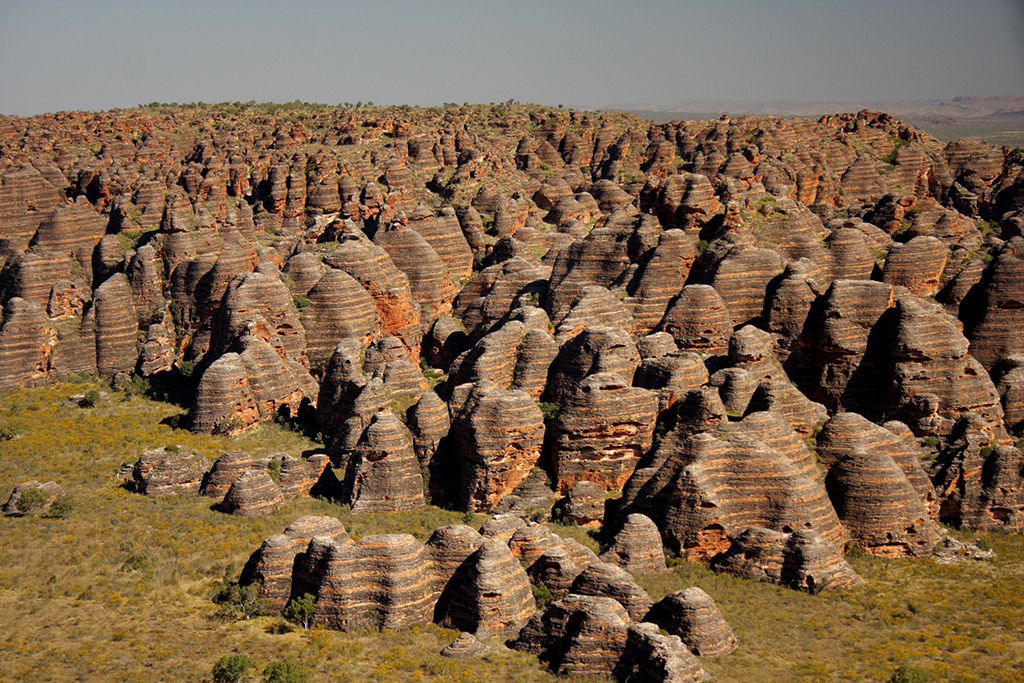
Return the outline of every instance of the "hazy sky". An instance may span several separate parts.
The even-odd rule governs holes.
[[[1024,0],[590,0],[457,0],[269,1],[259,0],[0,0],[0,113],[24,115],[62,110],[123,108],[151,102],[293,101],[436,105],[446,101],[484,103],[508,100],[579,107],[601,107],[630,103],[661,105],[697,100],[788,100],[862,102],[889,100],[947,99],[960,95],[1024,94]]]

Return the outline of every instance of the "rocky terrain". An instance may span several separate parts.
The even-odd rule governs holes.
[[[256,459],[230,451],[211,465],[202,453],[172,445],[145,451],[126,478],[145,495],[203,494],[226,513],[259,517],[309,493],[342,502],[355,514],[409,512],[431,505],[497,516],[480,529],[444,526],[427,543],[403,534],[376,534],[353,541],[336,520],[300,520],[264,543],[241,574],[278,609],[306,592],[316,597],[315,623],[343,631],[436,623],[482,638],[505,637],[549,662],[552,671],[654,681],[701,680],[700,657],[728,653],[738,641],[710,598],[693,588],[655,604],[630,576],[663,570],[666,555],[708,562],[718,572],[816,592],[860,583],[843,551],[890,557],[928,557],[942,544],[943,524],[986,531],[1024,532],[1024,456],[1014,443],[1024,426],[1024,155],[972,141],[941,142],[883,113],[833,114],[814,120],[748,116],[655,125],[635,117],[508,104],[427,109],[226,106],[173,107],[0,119],[0,388],[14,390],[92,373],[182,399],[190,408],[179,425],[197,434],[238,435],[275,419],[319,437],[324,453]],[[597,529],[608,541],[602,557],[533,523],[554,517]],[[531,586],[549,590],[553,603],[537,611]]]

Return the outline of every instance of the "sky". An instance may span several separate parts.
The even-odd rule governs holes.
[[[281,1],[249,0],[0,0],[0,114],[25,115],[59,111],[128,108],[152,102],[366,102],[431,106],[449,102],[489,103],[509,100],[581,108],[719,100],[746,101],[865,102],[949,99],[957,96],[1024,95],[1024,0],[443,0]]]

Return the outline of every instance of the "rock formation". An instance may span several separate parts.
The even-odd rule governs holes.
[[[468,559],[455,575],[436,606],[436,620],[443,626],[465,630],[486,637],[515,635],[526,623],[535,610],[534,600],[526,574],[506,545],[495,539],[487,539]]]
[[[712,598],[700,588],[693,587],[672,593],[654,605],[645,617],[645,621],[653,622],[673,635],[679,636],[694,655],[703,656],[715,656],[729,653],[737,648],[737,639]]]
[[[522,391],[504,391],[492,383],[482,382],[471,387],[463,405],[453,412],[451,432],[460,448],[462,469],[458,493],[460,504],[464,509],[481,512],[490,510],[525,478],[539,458],[544,432],[543,417],[537,405]]]
[[[182,446],[169,446],[144,452],[134,466],[132,472],[133,487],[137,492],[154,497],[172,495],[184,492],[197,493],[209,468],[209,464],[202,454]]]
[[[375,414],[361,437],[349,462],[345,478],[346,501],[351,504],[353,512],[393,512],[416,509],[424,507],[423,482],[409,432],[391,411],[383,411]]]
[[[239,476],[232,484],[220,505],[221,510],[228,513],[246,516],[262,516],[275,510],[284,500],[284,496],[266,470],[253,468],[248,470]]]
[[[860,583],[860,579],[843,557],[841,547],[825,540],[813,530],[800,530],[789,534],[758,527],[750,527],[737,536],[726,551],[712,560],[712,569],[718,572],[727,573],[757,581],[769,581],[814,592],[829,587],[849,587]]]
[[[661,537],[657,526],[647,516],[637,513],[627,515],[625,522],[615,535],[613,540],[607,551],[599,557],[603,561],[620,566],[632,574],[643,574],[658,571],[664,571],[666,567]]]
[[[629,386],[626,380],[617,374],[604,372],[588,376],[568,398],[555,419],[553,457],[557,488],[565,492],[580,481],[591,481],[609,490],[619,490],[631,474],[640,458],[650,446],[658,408],[657,399],[649,391]]]

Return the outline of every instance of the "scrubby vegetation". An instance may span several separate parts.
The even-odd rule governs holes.
[[[255,458],[284,450],[296,456],[317,448],[317,443],[273,423],[235,437],[204,437],[171,427],[184,408],[121,393],[86,409],[66,399],[101,386],[91,383],[24,390],[0,395],[0,430],[10,429],[12,437],[0,439],[0,491],[5,497],[18,482],[56,480],[75,504],[64,516],[0,518],[0,605],[6,625],[0,638],[0,681],[206,681],[222,658],[249,657],[252,681],[297,672],[311,681],[505,681],[523,683],[555,680],[534,658],[498,647],[482,661],[444,660],[437,652],[459,634],[432,625],[393,632],[340,633],[292,626],[279,615],[245,614],[230,582],[259,543],[303,514],[327,514],[339,517],[354,537],[383,532],[407,532],[425,541],[435,527],[464,521],[462,514],[432,507],[416,513],[355,515],[333,502],[307,498],[289,501],[265,518],[237,518],[212,510],[212,500],[192,495],[153,499],[125,491],[114,476],[122,462],[132,462],[146,449],[173,443],[199,450],[212,460],[229,449],[247,449]],[[669,571],[639,579],[654,599],[695,584],[714,596],[741,643],[736,653],[702,662],[717,681],[884,681],[921,672],[932,681],[1018,681],[1024,678],[1024,594],[1024,538],[990,533],[980,537],[997,552],[994,561],[941,565],[929,560],[887,560],[865,556],[848,558],[867,583],[849,592],[825,591],[815,596],[711,573],[701,564],[675,563]],[[585,529],[559,526],[552,529],[598,547]],[[975,540],[976,534],[953,531],[956,537]],[[486,516],[470,515],[469,522],[480,525]]]

